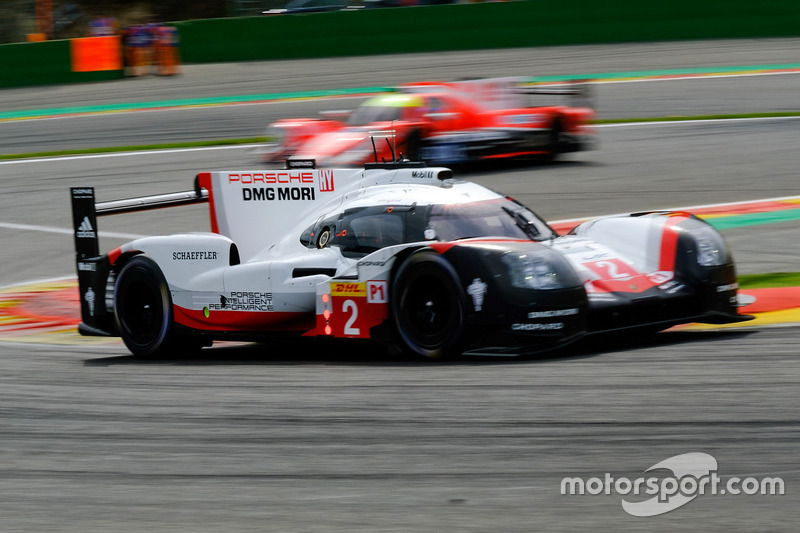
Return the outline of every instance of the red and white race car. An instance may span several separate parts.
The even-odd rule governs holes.
[[[528,86],[516,77],[453,82],[428,82],[403,85],[395,92],[378,95],[367,100],[354,111],[331,114],[339,118],[306,118],[278,120],[267,128],[268,141],[262,152],[264,162],[280,162],[292,158],[315,160],[318,167],[350,167],[377,160],[393,161],[398,153],[411,160],[421,160],[431,165],[453,165],[483,161],[526,158],[551,160],[559,154],[591,148],[595,138],[589,123],[595,116],[589,101],[589,84],[582,83],[554,86]],[[570,95],[572,105],[527,105],[530,95]],[[383,133],[385,143],[374,140]]]
[[[79,330],[85,335],[119,335],[136,356],[158,356],[198,348],[218,339],[265,340],[279,335],[375,340],[430,358],[456,353],[503,355],[520,354],[567,343],[584,335],[637,327],[655,331],[686,322],[729,323],[751,319],[738,313],[737,284],[733,259],[723,239],[710,225],[684,212],[639,213],[601,218],[579,225],[568,235],[558,236],[545,222],[520,203],[472,182],[455,180],[450,169],[403,163],[342,170],[300,169],[199,173],[194,191],[95,204],[93,187],[71,188],[82,321]],[[101,254],[97,241],[97,215],[209,201],[212,232],[143,237]]]

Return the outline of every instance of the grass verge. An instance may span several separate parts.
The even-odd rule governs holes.
[[[775,288],[786,287],[793,287],[800,286],[800,271],[793,273],[774,273],[758,274],[742,275],[738,276],[738,280],[740,289]]]

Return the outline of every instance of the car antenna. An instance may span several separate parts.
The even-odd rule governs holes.
[[[386,139],[385,139],[390,150],[392,155],[392,162],[396,162],[395,149],[396,148],[392,146],[392,144],[387,137]]]
[[[386,143],[389,147],[389,150],[392,154],[392,158],[391,163],[397,163],[397,158],[395,155],[395,149],[396,147],[393,143],[389,142],[389,135],[391,135],[393,140],[396,138],[395,131],[392,129],[390,130],[373,131],[369,132],[369,138],[372,143],[372,152],[375,159],[375,163],[378,163],[378,150],[375,144],[375,135],[379,135],[385,139],[386,139]],[[382,158],[384,163],[387,163],[386,158]]]
[[[391,151],[392,155],[392,162],[397,162],[396,141],[396,130],[394,127],[394,119],[391,122],[391,129],[390,129],[392,141]],[[388,138],[387,141],[388,144]]]

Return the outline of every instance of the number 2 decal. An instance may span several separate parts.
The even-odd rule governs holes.
[[[627,279],[639,275],[636,271],[632,269],[629,265],[618,259],[612,259],[586,263],[586,266],[590,268],[605,279]]]
[[[625,274],[620,274],[619,269],[619,265],[613,262],[609,261],[600,261],[596,263],[598,268],[605,268],[610,278],[614,279],[618,279],[623,278],[628,276]]]
[[[356,322],[358,315],[358,309],[357,305],[354,300],[348,299],[343,302],[342,311],[346,313],[351,310],[352,312],[351,316],[347,321],[344,328],[344,334],[347,335],[360,336],[360,329],[352,326]]]

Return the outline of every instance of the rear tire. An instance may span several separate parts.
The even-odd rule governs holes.
[[[439,255],[432,252],[420,252],[412,255],[405,260],[399,268],[394,278],[391,303],[393,321],[400,347],[409,352],[429,358],[437,359],[457,353],[464,329],[464,311],[463,297],[458,277],[451,264]]]
[[[555,119],[548,134],[547,153],[544,157],[545,162],[551,163],[558,157],[561,152],[561,137],[563,129],[560,120]]]
[[[134,355],[141,357],[158,357],[182,352],[173,331],[173,317],[171,296],[165,277],[155,262],[145,256],[136,256],[123,267],[117,279],[114,294],[114,310],[118,330],[125,344]],[[188,339],[182,346],[187,347],[200,346]]]

